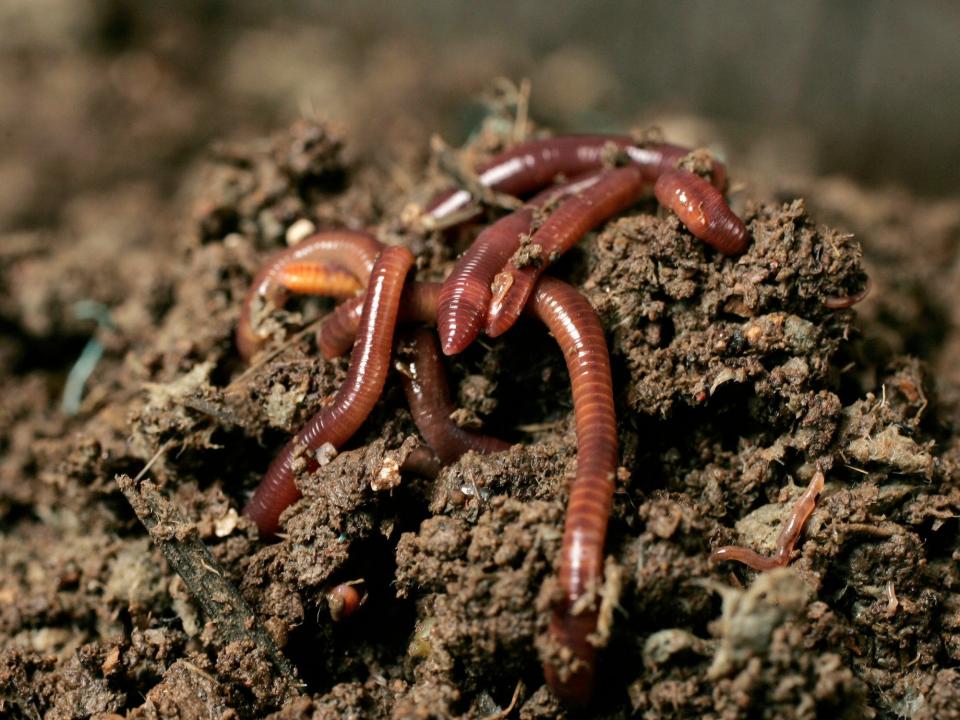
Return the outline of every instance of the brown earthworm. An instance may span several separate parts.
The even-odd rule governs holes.
[[[461,352],[476,338],[482,327],[491,297],[491,284],[497,273],[518,249],[524,234],[530,232],[537,210],[563,197],[582,191],[598,182],[606,171],[595,171],[568,183],[543,191],[523,207],[499,220],[481,232],[468,250],[459,260],[442,286],[437,309],[437,325],[444,354],[450,355]]]
[[[550,633],[557,644],[570,650],[575,665],[567,670],[545,665],[545,675],[558,695],[574,702],[585,702],[590,694],[596,649],[587,639],[596,627],[597,611],[589,607],[589,599],[598,589],[602,579],[603,548],[610,511],[618,458],[615,414],[609,356],[601,323],[589,302],[575,288],[552,277],[542,276],[536,285],[526,311],[544,322],[560,346],[571,378],[578,446],[577,471],[570,493],[560,560],[560,584],[565,596],[552,615]],[[410,284],[407,297],[415,298],[422,309],[420,321],[429,322],[431,298],[435,298],[429,283]],[[341,329],[349,346],[352,324],[350,313],[344,313],[345,321]]]
[[[655,183],[654,192],[659,203],[675,212],[681,221],[694,236],[702,240],[724,254],[731,255],[743,252],[748,244],[747,230],[742,220],[731,211],[720,191],[700,176],[687,170],[673,169],[662,174]]]
[[[343,229],[326,231],[315,234],[290,247],[275,253],[258,271],[244,299],[236,332],[236,345],[241,356],[245,359],[251,358],[267,339],[254,326],[254,308],[256,303],[265,302],[274,306],[283,305],[287,291],[277,282],[277,277],[286,266],[304,261],[312,261],[333,266],[351,274],[365,287],[373,264],[383,245],[367,233]]]
[[[794,547],[807,520],[814,510],[817,498],[823,489],[825,480],[823,472],[818,469],[813,476],[808,486],[798,499],[784,522],[777,539],[775,554],[771,557],[763,556],[748,548],[740,546],[723,546],[711,553],[710,560],[715,562],[726,561],[740,562],[757,571],[762,572],[787,565]]]
[[[307,471],[318,467],[311,453],[327,442],[338,448],[353,435],[367,417],[381,395],[389,367],[395,326],[405,278],[414,261],[413,255],[404,247],[393,246],[384,248],[371,271],[356,343],[352,353],[346,378],[332,402],[313,416],[273,461],[244,510],[244,514],[255,521],[262,535],[271,536],[276,533],[281,512],[301,496],[296,486],[294,466],[299,455],[305,451]]]
[[[491,289],[492,295],[486,320],[485,332],[491,337],[497,337],[513,326],[521,314],[537,280],[548,265],[578,242],[585,234],[611,217],[621,212],[638,200],[644,187],[643,175],[637,166],[630,165],[603,173],[595,183],[563,199],[531,237],[531,246],[539,246],[539,262],[520,267],[512,257],[494,278]]]
[[[471,449],[483,454],[501,452],[509,449],[510,444],[497,438],[464,430],[450,418],[455,409],[451,398],[441,355],[433,332],[419,327],[404,334],[404,344],[410,347],[412,356],[401,372],[405,394],[415,422],[421,434],[443,464],[453,463]]]
[[[327,263],[312,261],[298,261],[285,266],[277,273],[276,283],[291,293],[342,298],[348,298],[355,295],[363,288],[363,284],[353,274]]]
[[[520,196],[534,192],[563,176],[570,178],[602,167],[609,158],[608,148],[622,151],[642,170],[646,182],[653,182],[664,171],[674,167],[679,160],[689,153],[689,149],[665,143],[637,144],[631,137],[601,134],[597,135],[571,135],[527,141],[502,152],[481,166],[477,172],[480,184],[502,193]],[[438,224],[448,217],[462,213],[471,203],[473,199],[469,191],[461,189],[444,193],[431,202],[424,212],[428,223]],[[723,190],[726,184],[726,169],[721,162],[713,162],[713,182],[718,189]]]
[[[318,346],[325,358],[330,359],[341,356],[349,350],[355,339],[363,305],[363,297],[357,297],[346,301],[337,306],[323,321],[316,335]],[[441,287],[441,283],[414,281],[406,284],[401,300],[399,322],[417,322],[427,324],[435,324],[437,300]]]

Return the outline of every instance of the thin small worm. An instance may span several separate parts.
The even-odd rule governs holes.
[[[583,191],[599,181],[606,172],[601,170],[590,173],[571,182],[543,191],[523,207],[499,220],[482,231],[467,251],[458,261],[442,287],[437,310],[437,325],[444,354],[450,355],[459,353],[472,343],[481,330],[491,298],[491,284],[497,273],[519,248],[523,235],[530,231],[537,211],[563,197]]]
[[[823,299],[824,306],[829,309],[844,309],[849,308],[859,303],[867,297],[871,289],[871,284],[868,277],[865,286],[860,292],[847,296],[829,296]]]
[[[748,242],[747,230],[742,220],[732,212],[721,193],[707,181],[698,175],[687,170],[675,169],[661,175],[655,183],[654,192],[659,203],[675,212],[681,221],[693,235],[710,245],[723,254],[732,255],[741,253],[746,249]]]
[[[339,298],[348,298],[357,294],[364,286],[353,274],[327,263],[312,261],[301,261],[288,264],[279,271],[276,277],[276,283],[289,292],[299,294],[323,296]]]
[[[254,306],[258,302],[265,302],[274,306],[282,305],[286,297],[286,291],[277,281],[278,275],[289,265],[303,261],[313,261],[334,266],[353,275],[365,287],[373,265],[383,245],[367,233],[349,230],[331,230],[315,234],[290,247],[276,253],[260,268],[244,298],[235,338],[238,351],[244,359],[249,360],[268,339],[253,327]]]
[[[628,166],[604,172],[593,185],[563,199],[533,235],[530,242],[540,248],[538,264],[519,267],[512,257],[494,278],[491,289],[492,295],[486,320],[485,331],[490,337],[497,337],[513,326],[521,314],[539,277],[548,266],[577,243],[584,235],[611,217],[623,211],[638,200],[644,188],[644,178],[638,166]]]
[[[825,480],[824,474],[818,469],[813,476],[808,486],[800,496],[784,522],[777,540],[775,554],[771,557],[763,556],[748,548],[740,546],[723,546],[711,553],[710,560],[714,562],[729,561],[740,562],[757,571],[762,572],[787,565],[795,545],[799,538],[805,523],[814,510],[817,498],[823,489]]]
[[[243,512],[256,522],[262,536],[273,536],[278,529],[280,513],[301,496],[296,484],[294,467],[298,457],[304,450],[308,472],[318,466],[311,453],[327,442],[338,448],[352,436],[368,416],[382,393],[389,368],[394,334],[405,277],[415,261],[410,251],[402,246],[389,246],[382,251],[371,272],[356,343],[352,353],[346,378],[331,404],[317,412],[274,459]]]
[[[363,296],[344,301],[325,317],[316,335],[318,346],[325,358],[330,359],[344,355],[354,343],[360,321],[363,304]],[[401,301],[399,323],[416,322],[433,325],[436,321],[436,310],[441,284],[437,282],[414,281],[405,286]]]
[[[687,148],[664,143],[639,145],[629,136],[601,135],[570,135],[528,141],[515,146],[494,157],[478,169],[478,179],[481,184],[498,192],[519,196],[523,196],[542,188],[562,176],[571,177],[603,167],[609,156],[609,148],[622,151],[642,170],[646,182],[653,182],[664,171],[674,167],[679,160],[690,152]],[[442,193],[425,208],[425,219],[428,225],[438,225],[448,218],[462,213],[474,201],[469,191],[460,189]],[[713,183],[720,191],[726,187],[726,169],[721,162],[713,162]]]
[[[415,422],[422,436],[444,464],[455,462],[470,449],[483,454],[502,452],[510,449],[510,444],[497,438],[464,430],[450,418],[455,409],[452,402],[440,352],[433,332],[423,328],[407,331],[403,337],[403,344],[410,346],[412,356],[401,374],[405,394]]]

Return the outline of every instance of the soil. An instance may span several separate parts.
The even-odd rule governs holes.
[[[421,278],[441,278],[483,224],[426,234],[409,221],[413,209],[450,181],[443,162],[409,151],[390,169],[350,152],[351,135],[321,123],[301,121],[269,137],[219,146],[180,178],[185,200],[173,212],[136,184],[76,204],[57,233],[6,237],[0,249],[0,370],[5,394],[0,419],[0,713],[7,717],[100,718],[548,718],[567,714],[543,684],[540,657],[569,481],[576,467],[575,438],[566,370],[552,338],[535,324],[478,344],[448,363],[461,419],[516,443],[509,452],[487,457],[469,454],[431,480],[406,475],[385,484],[382,474],[420,442],[394,375],[374,413],[346,449],[298,479],[304,498],[285,513],[281,540],[267,544],[238,512],[278,448],[344,380],[346,360],[322,360],[311,331],[330,304],[319,300],[296,301],[274,316],[272,349],[246,369],[232,346],[240,300],[257,267],[294,225],[374,227],[382,238],[413,249]],[[687,234],[672,215],[646,200],[581,243],[552,270],[582,288],[608,328],[618,406],[622,462],[607,547],[610,609],[592,713],[599,717],[960,718],[960,557],[957,418],[960,200],[921,201],[899,190],[868,191],[840,178],[759,185],[734,197],[753,239],[742,258],[724,259]],[[828,482],[788,568],[764,574],[707,560],[712,548],[736,542],[769,553],[786,512],[819,465]],[[456,158],[465,167],[504,146],[514,129],[495,112]],[[355,615],[335,622],[326,595],[334,585],[358,579],[366,598]],[[61,408],[63,385],[85,347],[102,351],[73,407]],[[853,309],[830,309],[824,301],[860,293],[870,276],[871,294]],[[89,231],[105,220],[125,231]]]

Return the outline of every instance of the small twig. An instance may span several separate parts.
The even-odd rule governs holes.
[[[173,569],[183,580],[192,595],[209,619],[217,624],[224,642],[246,641],[261,651],[287,683],[287,694],[293,695],[298,684],[293,667],[276,646],[268,633],[260,626],[254,613],[199,537],[195,526],[186,520],[159,491],[153,482],[139,479],[156,459],[168,448],[169,444],[159,450],[135,480],[123,474],[116,477],[118,485],[153,541],[158,546]]]
[[[488,716],[483,720],[505,720],[515,708],[521,695],[525,688],[523,681],[519,680],[516,686],[509,705],[504,709]]]

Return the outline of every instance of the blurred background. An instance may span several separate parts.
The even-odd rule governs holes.
[[[940,2],[711,2],[694,0],[533,2],[520,0],[375,2],[172,0],[158,4],[123,0],[3,0],[0,7],[0,230],[7,231],[56,226],[78,194],[138,186],[160,201],[175,194],[182,171],[217,139],[248,138],[283,126],[300,117],[330,118],[345,127],[355,154],[390,161],[383,154],[426,151],[429,135],[436,133],[459,144],[478,123],[481,95],[497,77],[531,81],[531,116],[558,129],[601,130],[661,125],[673,140],[718,146],[735,168],[786,176],[840,173],[869,186],[899,185],[916,194],[935,196],[956,193],[960,151],[960,4]]]

